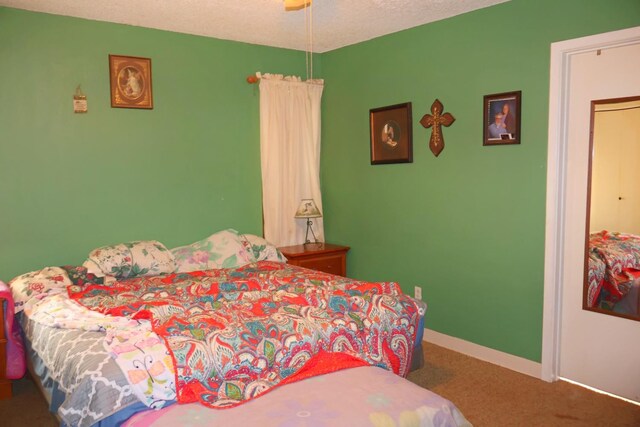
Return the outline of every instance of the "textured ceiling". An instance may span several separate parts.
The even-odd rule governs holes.
[[[301,50],[305,50],[305,11],[284,12],[283,0],[0,0],[0,5],[29,10],[172,31],[271,46]],[[313,10],[313,51],[324,52],[416,26],[507,1],[503,0],[314,0]]]

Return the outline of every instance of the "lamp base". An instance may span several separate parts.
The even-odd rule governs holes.
[[[310,218],[307,218],[307,226],[305,236],[305,240],[304,244],[306,245],[308,244],[315,243],[315,244],[319,243],[315,234],[312,227],[313,222],[312,222]],[[314,242],[311,242],[308,237],[309,230],[311,230],[312,235],[314,239]]]
[[[321,248],[324,244],[324,242],[318,241],[314,242],[306,242],[301,245],[306,249],[317,249]]]

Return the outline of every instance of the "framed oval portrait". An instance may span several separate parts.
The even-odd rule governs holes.
[[[111,94],[111,106],[119,108],[132,108],[153,109],[151,73],[151,60],[147,58],[113,55],[109,55]]]
[[[396,163],[412,163],[413,159],[412,132],[412,117],[411,102],[405,103],[371,109],[369,117],[370,121],[370,152],[371,156],[370,160],[372,165]]]

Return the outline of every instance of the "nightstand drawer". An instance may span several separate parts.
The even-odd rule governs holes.
[[[340,255],[331,255],[313,258],[312,259],[300,260],[297,263],[299,266],[332,274],[339,275],[344,275],[343,266],[344,257],[341,253]]]
[[[278,248],[288,260],[289,264],[320,271],[341,276],[347,276],[346,265],[347,252],[351,249],[347,246],[336,245],[325,243],[312,243],[314,244],[287,246]]]

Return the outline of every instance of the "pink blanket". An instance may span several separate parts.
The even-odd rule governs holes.
[[[20,333],[18,324],[14,322],[14,303],[10,289],[5,283],[0,281],[0,298],[4,300],[4,309],[5,319],[0,319],[0,321],[4,321],[4,329],[7,336],[7,352],[6,377],[9,379],[18,379],[24,376],[26,369],[26,363],[24,345]]]
[[[472,427],[454,404],[432,392],[379,367],[366,366],[343,370],[317,377],[309,378],[280,387],[259,398],[233,408],[216,411],[202,405],[192,404],[181,405],[175,404],[159,410],[150,410],[139,412],[124,423],[125,427],[170,427],[191,425],[204,427],[225,426],[249,426],[272,427],[295,426],[394,426],[403,425],[453,427]]]

